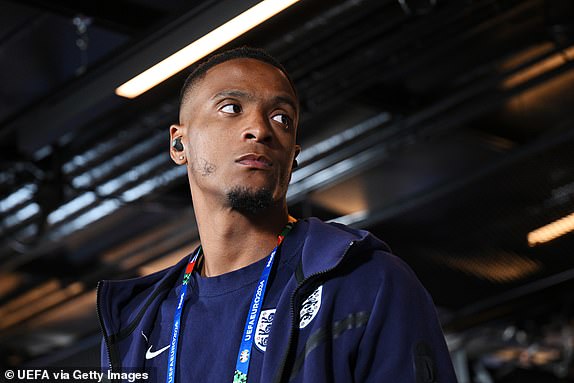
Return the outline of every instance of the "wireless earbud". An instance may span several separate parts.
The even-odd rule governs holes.
[[[180,152],[184,150],[184,149],[183,145],[181,141],[181,137],[176,137],[172,142],[172,146],[176,151]]]

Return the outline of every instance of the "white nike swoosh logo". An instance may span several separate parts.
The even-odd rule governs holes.
[[[152,352],[151,350],[153,346],[150,346],[146,353],[145,358],[149,360],[150,359],[154,358],[166,350],[171,346],[169,345],[162,348],[160,349]]]

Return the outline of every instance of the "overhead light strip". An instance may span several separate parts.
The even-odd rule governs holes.
[[[23,321],[31,318],[43,310],[50,308],[71,298],[83,292],[85,287],[81,282],[75,282],[62,289],[54,291],[44,295],[41,300],[34,301],[34,304],[22,306],[22,307],[9,313],[5,316],[0,324],[0,329],[4,329]]]
[[[510,89],[532,79],[540,76],[565,64],[570,61],[574,60],[574,46],[571,46],[547,58],[533,64],[511,75],[505,79],[502,85],[504,89]]]
[[[134,98],[138,96],[177,73],[219,48],[297,2],[300,0],[264,0],[188,45],[120,86],[114,91],[117,95],[128,98]]]
[[[574,213],[573,213],[566,216],[551,223],[541,227],[529,233],[527,237],[528,242],[529,246],[534,246],[545,243],[551,241],[568,233],[574,231]]]

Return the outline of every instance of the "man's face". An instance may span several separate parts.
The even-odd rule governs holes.
[[[272,65],[253,59],[241,58],[221,63],[210,69],[193,87],[180,113],[181,126],[172,127],[172,137],[181,136],[188,165],[188,174],[192,191],[225,199],[234,189],[257,193],[265,189],[271,193],[273,201],[282,201],[285,197],[294,159],[300,148],[295,144],[298,115],[297,99],[285,75]]]

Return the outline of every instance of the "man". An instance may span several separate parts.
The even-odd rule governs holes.
[[[299,109],[298,99],[292,82],[283,67],[263,51],[240,47],[214,56],[191,73],[182,91],[179,124],[170,127],[171,157],[176,164],[186,166],[201,244],[199,249],[169,269],[134,280],[101,283],[98,290],[98,306],[104,335],[103,364],[115,371],[128,368],[151,368],[155,381],[180,382],[455,382],[454,373],[431,299],[408,267],[389,252],[384,244],[368,233],[313,219],[295,221],[287,212],[286,192],[299,147],[296,143]]]

